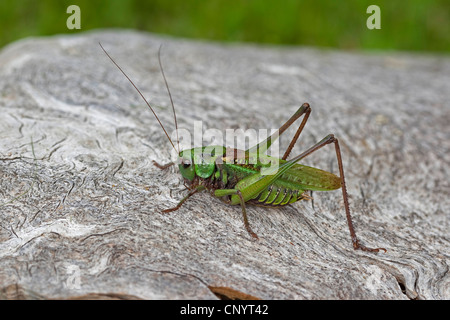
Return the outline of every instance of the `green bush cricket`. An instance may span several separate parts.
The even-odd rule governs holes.
[[[183,177],[188,193],[175,207],[162,211],[166,213],[177,210],[195,193],[206,190],[216,197],[228,204],[241,206],[245,228],[253,238],[259,238],[252,230],[248,221],[246,210],[246,204],[269,207],[285,206],[301,200],[310,199],[306,191],[329,191],[341,188],[344,202],[344,206],[352,243],[354,249],[373,252],[388,251],[383,248],[371,248],[361,245],[355,233],[350,212],[344,172],[338,139],[332,134],[328,135],[323,139],[299,155],[287,160],[290,153],[298,139],[311,113],[311,106],[305,102],[277,132],[255,146],[246,150],[233,149],[220,146],[212,146],[188,149],[181,151],[179,147],[178,130],[175,108],[162,66],[159,49],[158,56],[160,68],[172,106],[177,134],[178,150],[150,104],[133,82],[100,44],[101,48],[112,62],[130,82],[151,110],[178,156],[178,167]],[[299,164],[299,161],[328,144],[334,144],[339,170],[339,177],[331,173],[311,167]],[[276,159],[278,164],[277,169],[267,174],[262,174],[263,170],[268,168],[268,164],[273,158],[264,154],[275,140],[281,135],[298,119],[303,116],[302,121],[282,158]],[[172,162],[165,165],[161,165],[153,161],[158,168],[165,169],[176,163]]]

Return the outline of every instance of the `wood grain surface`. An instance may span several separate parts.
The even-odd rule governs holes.
[[[450,299],[449,179],[450,147],[450,61],[449,57],[376,52],[347,52],[310,48],[211,43],[169,38],[145,33],[105,30],[74,35],[24,39],[0,51],[0,297],[27,299],[69,298],[130,299],[213,299],[222,298],[281,299]],[[176,107],[179,126],[192,132],[195,121],[202,121],[203,129],[276,129],[293,114],[304,101],[310,103],[313,112],[291,156],[296,155],[332,132],[340,140],[355,228],[362,244],[387,248],[388,252],[375,254],[353,250],[345,218],[341,191],[312,193],[314,200],[279,208],[247,207],[250,224],[260,239],[254,241],[244,228],[240,206],[228,206],[206,193],[195,195],[178,211],[162,215],[161,210],[174,206],[186,194],[179,171],[174,167],[161,172],[152,162],[168,163],[173,150],[145,103],[99,48],[99,40],[135,82],[149,100],[170,133],[174,128],[170,102],[159,70],[157,55],[159,46],[163,44],[161,57]],[[331,145],[311,155],[301,163],[337,173],[335,150]],[[280,151],[287,147],[295,127],[281,138]]]

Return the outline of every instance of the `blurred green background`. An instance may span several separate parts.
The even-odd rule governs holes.
[[[69,16],[65,11],[70,4],[77,4],[81,10],[81,31],[99,28],[130,28],[182,37],[206,39],[219,41],[246,42],[330,47],[351,50],[357,49],[382,50],[424,51],[446,53],[450,52],[450,0],[348,0],[344,1],[332,0],[239,0],[150,0],[146,1],[130,0],[80,0],[0,0],[0,46],[24,37],[81,32],[77,30],[67,30],[66,21]],[[381,8],[381,30],[369,30],[366,26],[366,21],[369,16],[365,9],[373,3]]]

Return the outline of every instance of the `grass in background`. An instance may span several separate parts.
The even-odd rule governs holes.
[[[284,0],[280,1],[268,0],[150,0],[146,1],[130,0],[79,0],[0,0],[0,46],[24,37],[79,32],[67,29],[66,21],[69,16],[65,11],[70,4],[77,4],[81,10],[81,31],[99,28],[130,28],[183,37],[207,39],[221,41],[233,41],[330,47],[345,49],[369,49],[450,52],[450,1],[446,0],[349,0],[345,1],[327,0]],[[365,11],[370,4],[375,4],[381,7],[381,30],[368,30],[365,22],[369,16]]]

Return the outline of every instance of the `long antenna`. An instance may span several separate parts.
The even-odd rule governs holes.
[[[177,151],[173,143],[163,125],[153,109],[142,93],[128,76],[122,69],[107,52],[103,47],[99,41],[100,48],[101,47],[104,52],[109,58],[113,63],[122,73],[128,80],[130,82],[140,95],[150,109],[159,123],[164,132],[171,144],[175,151]]]
[[[171,93],[165,76],[162,65],[160,55],[162,44],[161,44],[158,51],[158,59],[161,72],[166,86],[169,97],[171,102],[174,118],[175,125],[176,129],[177,139],[178,152],[180,152],[179,139],[178,132],[178,128],[176,114],[174,105]]]

